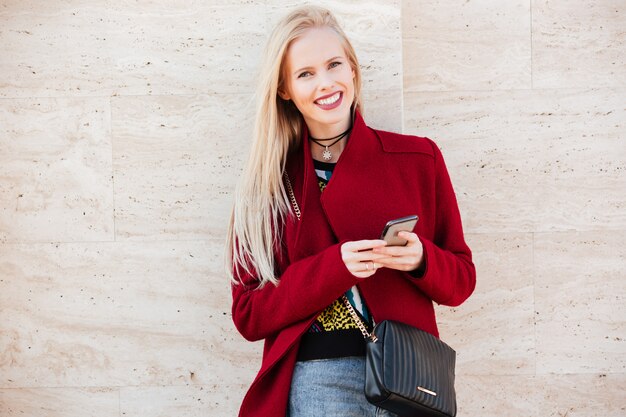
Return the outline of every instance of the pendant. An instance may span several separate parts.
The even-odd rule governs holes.
[[[323,150],[323,152],[322,156],[324,160],[329,161],[332,159],[332,154],[329,150],[327,146],[324,152]]]

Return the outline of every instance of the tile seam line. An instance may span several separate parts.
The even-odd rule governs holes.
[[[193,239],[163,239],[141,240],[128,239],[122,240],[108,240],[86,241],[0,241],[0,245],[17,245],[40,244],[91,244],[114,243],[155,243],[198,242],[203,242],[224,241],[226,237],[213,237],[215,238]],[[497,232],[482,232],[464,231],[464,235],[510,235],[533,234],[554,234],[577,233],[604,233],[608,232],[615,233],[622,232],[626,233],[626,228],[616,228],[614,229],[596,229],[574,230],[559,230],[549,231],[527,230],[517,230]]]
[[[252,92],[197,92],[199,93],[165,94],[119,94],[111,95],[113,94],[103,95],[65,95],[43,96],[18,96],[0,97],[0,101],[7,100],[22,100],[45,99],[96,99],[132,97],[134,98],[139,97],[186,97],[201,96],[224,95],[230,95],[237,96],[235,95],[247,96],[252,95]]]
[[[196,239],[182,239],[178,240],[174,239],[142,240],[117,240],[95,241],[24,241],[18,242],[14,241],[8,242],[4,242],[0,241],[0,245],[18,245],[41,244],[53,245],[58,244],[92,244],[115,243],[138,243],[142,244],[151,243],[155,243],[198,242],[225,241],[225,237],[221,238],[215,237],[216,238]]]
[[[532,283],[533,287],[532,292],[533,299],[532,301],[533,315],[532,319],[533,327],[533,361],[534,375],[537,376],[538,358],[538,350],[537,327],[537,317],[538,315],[536,299],[537,299],[537,283],[536,276],[537,278],[536,265],[535,249],[536,245],[536,234],[534,231],[531,235],[531,261]]]
[[[529,11],[530,9],[529,18],[530,40],[530,87],[532,91],[534,88],[534,79],[533,74],[534,76],[533,65],[533,8],[532,6],[533,0],[529,0]]]
[[[400,91],[400,125],[401,133],[406,134],[405,121],[405,112],[404,99],[405,95],[404,74],[405,70],[404,53],[404,27],[403,23],[404,19],[402,18],[403,14],[403,9],[404,1],[400,1],[399,8],[400,14],[399,23],[400,45],[399,52],[400,50],[400,66],[401,70],[400,83],[401,88]]]
[[[513,373],[497,374],[493,373],[489,374],[465,373],[456,373],[456,378],[461,379],[464,377],[518,377],[522,376],[537,377],[549,376],[553,377],[574,376],[596,376],[600,377],[607,376],[617,376],[622,375],[626,376],[626,372],[596,371],[591,372],[572,372],[556,373],[552,372],[534,373],[519,373],[515,374]]]
[[[464,233],[466,235],[504,235],[539,234],[553,234],[560,233],[558,234],[573,233],[604,233],[608,232],[617,233],[619,232],[626,233],[626,228],[617,228],[613,229],[600,229],[578,230],[562,230],[548,231],[528,230],[524,231],[516,230],[518,231],[484,232],[473,232],[465,230]]]
[[[0,242],[0,245],[17,245],[40,244],[54,245],[57,244],[95,244],[118,243],[166,243],[203,242],[224,241],[225,238],[217,238],[195,239],[179,239],[137,240],[118,240],[96,241],[23,241],[19,242],[13,241]],[[608,232],[613,233],[626,233],[626,229],[592,229],[588,230],[570,230],[548,231],[524,231],[482,232],[464,231],[464,235],[483,235],[513,235],[536,234],[547,235],[551,234],[592,233],[604,233]]]
[[[111,173],[112,197],[112,211],[113,233],[113,241],[117,241],[117,232],[116,209],[116,201],[115,194],[116,196],[115,177],[115,165],[114,138],[115,136],[113,130],[113,108],[112,99],[110,96],[107,101],[109,106],[109,124],[110,154],[111,168],[110,175]]]
[[[509,88],[469,89],[456,89],[452,90],[448,89],[444,90],[417,90],[410,88],[404,89],[404,94],[426,94],[449,93],[487,93],[510,92],[539,92],[544,91],[551,92],[555,91],[574,92],[596,91],[603,92],[613,92],[617,90],[622,90],[626,89],[626,84],[622,85],[608,86],[599,86],[583,87],[579,86],[559,87],[544,87],[522,88]]]
[[[5,390],[25,390],[48,389],[60,390],[63,389],[72,389],[76,390],[87,389],[108,389],[113,391],[116,390],[120,391],[127,388],[173,388],[196,387],[214,387],[216,383],[209,383],[197,384],[192,383],[180,385],[162,384],[131,385],[100,385],[56,386],[29,386],[7,387],[0,387],[0,391]],[[228,385],[236,386],[241,385],[236,383]]]
[[[28,390],[41,389],[102,389],[119,390],[127,388],[174,388],[197,387],[213,387],[216,383],[206,382],[208,383],[196,384],[190,383],[181,385],[165,384],[126,385],[89,385],[67,386],[29,386],[7,387],[0,387],[0,390],[17,390],[24,389]],[[596,371],[590,372],[565,372],[561,373],[547,372],[534,374],[530,373],[508,373],[498,374],[456,373],[460,380],[463,377],[513,377],[528,376],[532,377],[547,376],[555,377],[580,376],[617,376],[622,375],[626,376],[626,372]],[[241,384],[234,383],[228,385],[236,386]]]

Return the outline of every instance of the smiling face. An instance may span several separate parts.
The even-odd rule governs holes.
[[[279,92],[280,97],[286,100],[291,100],[302,114],[312,136],[319,138],[324,138],[336,135],[348,129],[350,125],[350,109],[354,99],[354,81],[355,73],[350,64],[343,47],[339,35],[330,28],[314,28],[306,31],[303,35],[292,42],[286,55],[283,72],[283,84]]]

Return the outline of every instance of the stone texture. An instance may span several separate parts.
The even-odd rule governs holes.
[[[626,297],[624,278],[626,274],[626,240],[623,231],[540,233],[535,236],[535,262],[534,271],[535,281],[537,352],[537,372],[541,374],[550,373],[562,374],[577,373],[626,373],[626,339],[626,320],[623,307]]]
[[[220,382],[213,385],[167,387],[130,387],[122,389],[120,395],[120,404],[121,416],[130,417],[168,417],[172,416],[203,417],[208,415],[218,417],[227,417],[236,416],[247,385],[237,385]]]
[[[4,2],[0,8],[0,43],[3,47],[3,58],[0,62],[0,71],[2,78],[0,85],[0,97],[52,97],[61,95],[82,96],[98,93],[107,95],[111,90],[114,83],[111,71],[111,59],[108,52],[113,46],[107,38],[110,13],[107,2],[93,2],[88,4],[72,0],[65,2],[49,2],[43,3],[34,1]]]
[[[377,129],[397,132],[401,132],[402,128],[402,108],[401,103],[398,99],[401,90],[393,91],[369,90],[371,91],[364,91],[364,109],[363,117],[368,126]]]
[[[624,29],[626,4],[619,0],[602,0],[591,2],[576,0],[566,2],[539,0],[532,0],[532,50],[533,86],[537,88],[600,87],[626,86],[626,33]]]
[[[0,389],[0,414],[4,417],[33,417],[37,416],[54,417],[95,417],[119,415],[119,390],[115,388],[33,388],[11,389]]]
[[[31,98],[33,99],[0,100],[0,242],[23,242],[95,240],[113,240],[113,184],[112,180],[110,127],[111,117],[108,98]]]
[[[478,276],[475,292],[462,306],[452,308],[438,305],[437,312],[440,336],[446,343],[457,350],[457,374],[462,385],[467,375],[532,375],[535,371],[534,294],[534,283],[532,271],[533,257],[533,240],[531,234],[473,234],[467,236],[468,244],[472,249]]]
[[[603,90],[542,90],[524,91],[410,93],[405,94],[405,132],[430,137],[442,148],[465,219],[465,231],[482,233],[575,230],[608,230],[626,227],[626,195],[619,190],[626,189],[626,144],[624,140],[626,110],[621,99],[626,90]]]
[[[5,4],[0,9],[0,20],[4,29],[0,34],[0,44],[7,46],[0,65],[3,81],[0,85],[0,97],[47,97],[67,94],[72,96],[101,95],[172,94],[250,92],[254,84],[253,76],[265,37],[265,7],[255,2],[206,2],[195,0],[187,0],[174,3],[162,1],[151,2],[149,6],[116,0],[87,3],[71,0],[64,2],[24,2]]]
[[[252,129],[253,108],[250,95],[204,95],[200,96],[117,97],[112,100],[113,126],[113,164],[116,198],[116,236],[121,239],[200,239],[224,237],[232,203],[231,195],[244,163]]]
[[[404,91],[494,90],[531,88],[530,5],[529,1],[520,0],[497,2],[485,0],[448,2],[442,1],[413,0],[403,2],[402,19],[404,74]]]
[[[542,402],[541,396],[538,394],[536,377],[532,375],[517,375],[513,376],[499,375],[483,375],[471,376],[467,375],[458,378],[455,386],[457,395],[458,416],[502,417],[525,416],[539,417],[544,415],[539,413],[540,406]]]
[[[133,242],[42,244],[5,244],[0,247],[0,320],[3,324],[0,336],[0,388],[47,387],[91,387],[153,385],[217,384],[224,382],[251,381],[254,369],[259,365],[260,346],[243,341],[231,322],[229,282],[224,278],[222,241]]]
[[[623,417],[626,413],[626,401],[623,394],[626,389],[626,374],[579,374],[545,375],[537,377],[537,383],[536,388],[539,393],[539,416],[552,417]]]
[[[148,8],[145,4],[121,2],[110,14],[108,28],[110,32],[108,40],[113,81],[113,95],[160,94],[236,93],[250,93],[254,87],[255,75],[266,32],[265,6],[256,2],[208,2],[197,0],[188,0],[175,2],[159,1]]]

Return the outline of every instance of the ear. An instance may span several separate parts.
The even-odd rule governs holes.
[[[283,100],[288,101],[290,100],[290,96],[284,89],[280,88],[278,90],[278,94]]]

